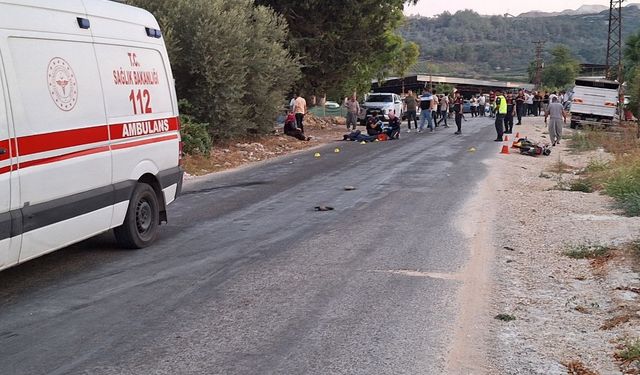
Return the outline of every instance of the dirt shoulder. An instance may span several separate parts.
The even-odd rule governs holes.
[[[499,212],[494,223],[494,284],[490,314],[503,320],[493,319],[488,331],[490,368],[488,372],[494,374],[640,374],[639,362],[623,360],[618,354],[628,343],[640,338],[640,263],[637,249],[629,249],[630,244],[640,238],[640,218],[625,217],[612,208],[612,199],[602,194],[560,190],[593,160],[604,161],[611,157],[602,150],[574,154],[568,147],[565,139],[559,147],[554,147],[551,156],[530,157],[517,154],[501,155],[492,162],[490,173],[495,180],[495,193],[499,201]],[[525,125],[516,127],[515,131],[534,140],[548,141],[543,118],[524,118]],[[588,259],[573,259],[567,255],[571,250],[580,254],[590,249],[605,249],[601,255]],[[565,129],[565,138],[573,132]]]
[[[345,119],[340,117],[332,117],[320,118],[308,114],[305,119],[305,133],[312,138],[309,142],[305,142],[283,134],[281,126],[274,129],[274,134],[270,135],[240,139],[214,145],[210,156],[186,156],[183,162],[187,177],[204,175],[210,173],[222,171],[292,153],[298,151],[312,148],[342,139],[342,135],[346,133]]]

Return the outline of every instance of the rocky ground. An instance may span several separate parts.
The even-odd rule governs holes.
[[[625,362],[618,354],[627,344],[640,337],[640,249],[632,244],[640,238],[640,218],[627,218],[612,208],[612,199],[598,193],[586,193],[562,190],[592,160],[605,160],[610,157],[602,150],[576,154],[567,147],[568,141],[564,140],[560,147],[555,147],[551,156],[530,157],[517,154],[501,155],[492,162],[491,173],[498,180],[496,193],[498,211],[493,238],[495,243],[494,280],[490,314],[496,317],[489,328],[489,357],[492,363],[489,372],[493,374],[607,374],[640,374],[640,362]],[[515,127],[521,135],[543,142],[549,139],[542,118],[525,118],[525,125]],[[581,251],[588,248],[603,249],[603,254],[593,259],[571,259],[566,252]],[[572,133],[567,128],[565,138]]]
[[[337,117],[320,118],[312,115],[307,115],[305,119],[305,133],[312,138],[309,142],[301,141],[282,133],[282,126],[275,127],[274,134],[265,136],[251,138],[218,144],[214,146],[209,157],[201,156],[186,156],[184,162],[184,167],[187,173],[186,178],[234,168],[239,166],[264,160],[294,152],[311,148],[324,144],[342,139],[342,135],[346,133],[345,119]]]

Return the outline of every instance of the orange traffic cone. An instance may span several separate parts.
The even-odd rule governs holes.
[[[504,141],[507,142],[509,141],[509,138],[506,134],[504,137]]]
[[[517,143],[518,145],[518,141],[514,139],[513,143],[512,144],[511,148],[518,148]]]
[[[520,137],[520,135],[518,131],[515,136],[516,139],[519,139]]]
[[[500,153],[503,154],[510,154],[508,145],[504,145],[503,144],[502,149]]]

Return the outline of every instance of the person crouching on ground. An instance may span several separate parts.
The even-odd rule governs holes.
[[[307,137],[301,130],[297,128],[296,123],[296,115],[292,112],[288,114],[288,115],[285,121],[284,128],[284,134],[298,139],[304,141],[309,141],[311,137]]]
[[[368,118],[367,116],[366,125],[367,134],[370,136],[376,136],[382,133],[382,122],[379,118],[377,112],[372,112],[370,116]]]
[[[384,127],[383,126],[384,131],[390,139],[399,139],[400,130],[401,126],[401,122],[400,118],[395,115],[395,111],[394,113],[393,111],[388,114],[389,119],[388,126]]]
[[[560,144],[561,136],[562,136],[563,124],[562,119],[566,124],[567,118],[566,113],[562,104],[559,102],[558,97],[553,97],[550,105],[549,103],[548,111],[545,115],[545,123],[547,123],[547,118],[550,117],[550,121],[548,125],[550,139],[552,143],[552,146],[556,146],[556,144]]]

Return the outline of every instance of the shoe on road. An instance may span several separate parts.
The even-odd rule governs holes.
[[[460,131],[457,131],[453,134],[458,135],[462,134],[461,133]]]

